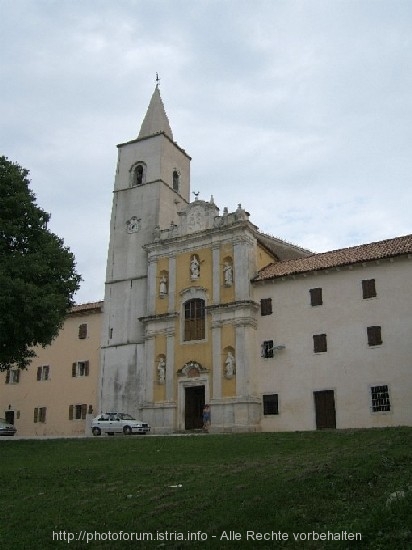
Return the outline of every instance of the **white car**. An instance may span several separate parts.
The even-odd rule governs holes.
[[[148,424],[133,418],[130,414],[115,412],[103,413],[93,419],[91,427],[94,436],[99,436],[103,433],[107,433],[109,435],[113,435],[116,433],[122,433],[126,435],[137,434],[142,434],[144,435],[149,432],[151,428]]]

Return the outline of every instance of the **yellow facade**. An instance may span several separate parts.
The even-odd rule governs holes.
[[[75,306],[66,319],[63,327],[51,345],[45,348],[39,347],[35,349],[36,357],[26,370],[20,372],[17,384],[14,377],[2,372],[0,378],[0,416],[13,420],[18,434],[23,436],[42,435],[85,435],[87,423],[96,412],[97,406],[97,391],[100,369],[100,343],[102,312],[102,302],[80,306]]]
[[[271,255],[266,249],[259,245],[257,247],[257,270],[261,270],[262,269],[271,263],[275,262],[275,260],[272,253]]]
[[[172,364],[174,365],[173,382],[173,400],[177,400],[177,383],[178,371],[186,364],[194,360],[209,372],[210,387],[213,388],[213,357],[211,315],[206,314],[205,327],[205,339],[184,341],[184,292],[191,288],[200,288],[206,292],[207,304],[212,304],[216,298],[213,294],[213,256],[211,246],[176,254],[176,282],[174,294],[175,310],[179,313],[174,322],[174,330],[176,342]],[[235,332],[233,324],[227,324],[222,327],[222,348],[220,352],[220,372],[223,398],[236,396],[236,378],[227,379],[223,375],[228,350],[234,355],[236,347]],[[227,264],[233,267],[233,242],[224,242],[219,245],[220,304],[232,304],[235,300],[235,274],[232,275],[233,281],[230,285],[225,284],[224,269]],[[153,367],[153,403],[163,403],[166,399],[166,390],[164,382],[159,382],[158,364],[162,357],[165,361],[167,354],[167,340],[165,334],[156,334],[154,351],[155,359]],[[169,257],[159,257],[157,262],[156,283],[156,289],[160,288],[161,279],[168,281],[170,272]],[[158,291],[156,297],[155,315],[162,316],[168,314],[168,295]],[[190,264],[194,255],[199,263],[199,276],[196,280],[191,279]],[[266,258],[267,252],[261,248],[261,255]]]

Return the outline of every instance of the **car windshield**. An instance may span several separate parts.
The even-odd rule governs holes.
[[[120,419],[127,420],[135,420],[131,415],[124,413],[119,413],[118,416]]]

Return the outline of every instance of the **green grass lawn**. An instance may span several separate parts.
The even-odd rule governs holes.
[[[412,428],[394,428],[369,430],[186,436],[182,437],[106,437],[90,439],[26,440],[0,440],[1,478],[0,500],[2,513],[0,524],[0,549],[87,548],[291,548],[311,549],[334,548],[412,549]],[[330,536],[327,532],[335,534],[347,533],[346,540],[311,540],[317,536]],[[95,531],[107,540],[86,542],[87,532],[94,535]],[[360,533],[363,539],[357,542],[347,539],[351,533]],[[388,505],[388,499],[395,491],[404,491]],[[115,540],[122,531],[130,540]],[[175,540],[189,534],[194,540]],[[153,533],[153,541],[147,541],[148,533]],[[294,540],[299,532],[305,540]],[[70,536],[82,539],[68,542]],[[208,538],[202,541],[194,541],[196,537]],[[131,540],[139,537],[147,540]]]

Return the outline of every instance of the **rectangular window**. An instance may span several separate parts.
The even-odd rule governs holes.
[[[368,345],[371,346],[375,346],[380,345],[382,344],[381,327],[379,326],[369,326],[368,328],[367,326],[367,331]]]
[[[80,361],[72,364],[72,377],[82,377],[89,376],[89,361]]]
[[[74,419],[78,420],[83,419],[83,421],[86,417],[88,405],[86,404],[78,404],[74,405],[70,405],[69,408],[69,420],[73,420]]]
[[[272,313],[272,299],[270,298],[264,298],[266,299],[261,299],[260,306],[261,304],[261,316],[271,315]]]
[[[49,380],[50,369],[51,368],[47,365],[43,366],[39,366],[37,369],[37,381],[45,381]]]
[[[273,358],[274,356],[274,345],[273,340],[268,340],[270,341],[263,341],[262,345],[261,346],[261,356],[264,358]]]
[[[268,395],[263,395],[263,414],[266,415],[278,415],[279,413],[278,402],[278,394],[272,394]]]
[[[18,369],[11,369],[6,371],[6,376],[5,383],[8,384],[18,384],[20,379],[20,370]]]
[[[387,384],[378,386],[371,387],[371,406],[372,412],[386,412],[391,410],[389,393]]]
[[[375,279],[371,279],[367,280],[362,280],[362,287],[363,299],[367,299],[369,298],[376,297],[377,293],[376,292]]]
[[[326,334],[320,334],[316,335],[313,335],[314,348],[314,352],[316,353],[327,352],[327,338]]]
[[[84,323],[79,325],[79,329],[78,336],[79,339],[86,339],[87,337],[88,327],[87,323]]]
[[[318,306],[323,304],[322,293],[322,288],[314,288],[309,290],[311,303],[311,306]]]
[[[45,423],[46,421],[46,419],[47,407],[36,407],[34,410],[34,423]]]
[[[197,340],[201,340],[205,338],[205,304],[204,300],[198,299],[193,299],[185,303],[185,313],[184,336],[184,341]]]

